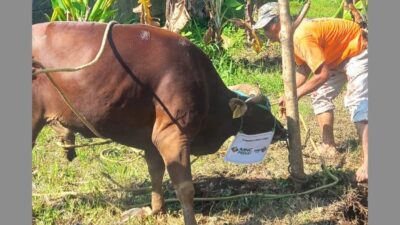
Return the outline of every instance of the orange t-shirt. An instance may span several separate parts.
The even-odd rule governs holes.
[[[318,18],[320,19],[305,20],[299,25],[294,34],[294,46],[295,60],[297,65],[307,64],[314,73],[324,62],[331,69],[337,67],[341,62],[358,54],[366,48],[367,43],[363,39],[362,31],[358,24],[351,21],[341,19],[329,18]]]

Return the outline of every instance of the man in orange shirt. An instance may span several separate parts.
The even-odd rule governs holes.
[[[351,21],[331,18],[320,18],[322,19],[305,20],[299,25],[294,34],[294,46],[295,60],[298,67],[296,75],[297,96],[299,100],[303,95],[311,94],[313,108],[322,133],[321,153],[328,157],[336,155],[336,151],[333,132],[334,110],[333,100],[338,94],[347,80],[347,92],[344,100],[345,106],[350,110],[351,120],[355,123],[362,146],[363,152],[363,159],[361,165],[356,173],[357,182],[368,182],[368,176],[368,57],[367,42],[359,25]],[[279,42],[280,25],[278,3],[271,2],[263,5],[259,10],[259,19],[253,27],[255,29],[264,29],[265,34],[272,42]],[[279,102],[283,111],[285,102],[283,98]],[[314,74],[307,80],[309,73]]]

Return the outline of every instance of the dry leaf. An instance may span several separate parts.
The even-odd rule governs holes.
[[[171,16],[170,14],[167,22],[167,26],[168,30],[170,30],[174,32],[179,33],[184,27],[190,19],[190,16],[185,6],[185,1],[176,2],[173,8],[173,12]]]
[[[132,12],[135,13],[142,13],[142,6],[140,3],[137,7],[133,8]]]
[[[150,9],[151,5],[151,1],[149,0],[138,0],[139,6],[141,6],[141,11],[140,9],[141,17],[141,22],[145,24],[149,24],[151,25],[153,21],[153,19],[151,15]],[[135,8],[137,12],[139,10]]]

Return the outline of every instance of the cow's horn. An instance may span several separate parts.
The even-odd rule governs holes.
[[[247,106],[245,102],[237,98],[231,98],[229,102],[229,106],[233,113],[233,119],[239,118],[240,117],[244,115],[247,110]]]
[[[265,101],[265,96],[261,94],[259,95],[250,97],[244,102],[248,103],[250,102],[256,104],[263,104],[266,100]]]

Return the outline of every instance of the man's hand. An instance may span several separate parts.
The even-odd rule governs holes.
[[[279,115],[282,119],[283,117],[286,118],[286,102],[284,96],[282,96],[279,98],[279,102],[278,102],[280,110],[279,108]]]

